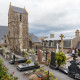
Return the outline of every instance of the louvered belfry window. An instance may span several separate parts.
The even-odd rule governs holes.
[[[22,15],[20,13],[20,23],[22,20]]]

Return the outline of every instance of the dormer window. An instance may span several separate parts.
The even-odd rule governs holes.
[[[22,15],[20,13],[20,23],[22,20]]]

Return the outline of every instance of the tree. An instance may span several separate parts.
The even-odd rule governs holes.
[[[66,58],[65,54],[61,52],[57,52],[59,53],[55,53],[57,54],[55,55],[58,66],[59,67],[63,64],[65,64]]]

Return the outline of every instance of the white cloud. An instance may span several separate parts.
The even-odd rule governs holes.
[[[76,29],[80,29],[79,27],[80,25],[80,0],[8,0],[4,1],[6,0],[1,0],[0,3],[0,11],[1,9],[0,13],[1,17],[0,15],[0,25],[8,25],[8,10],[10,2],[12,3],[12,5],[24,8],[24,5],[29,14],[29,24],[30,32],[32,32],[36,34],[37,35],[41,36],[46,35],[44,36],[51,34],[49,33],[53,33],[59,35],[61,33],[65,34],[66,36],[71,34],[70,33],[71,31],[73,35],[73,33]]]

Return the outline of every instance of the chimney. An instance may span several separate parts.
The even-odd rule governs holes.
[[[50,34],[50,38],[54,38],[54,34]]]
[[[80,32],[78,31],[80,30],[76,30],[75,32],[75,36],[78,37],[79,37]]]

